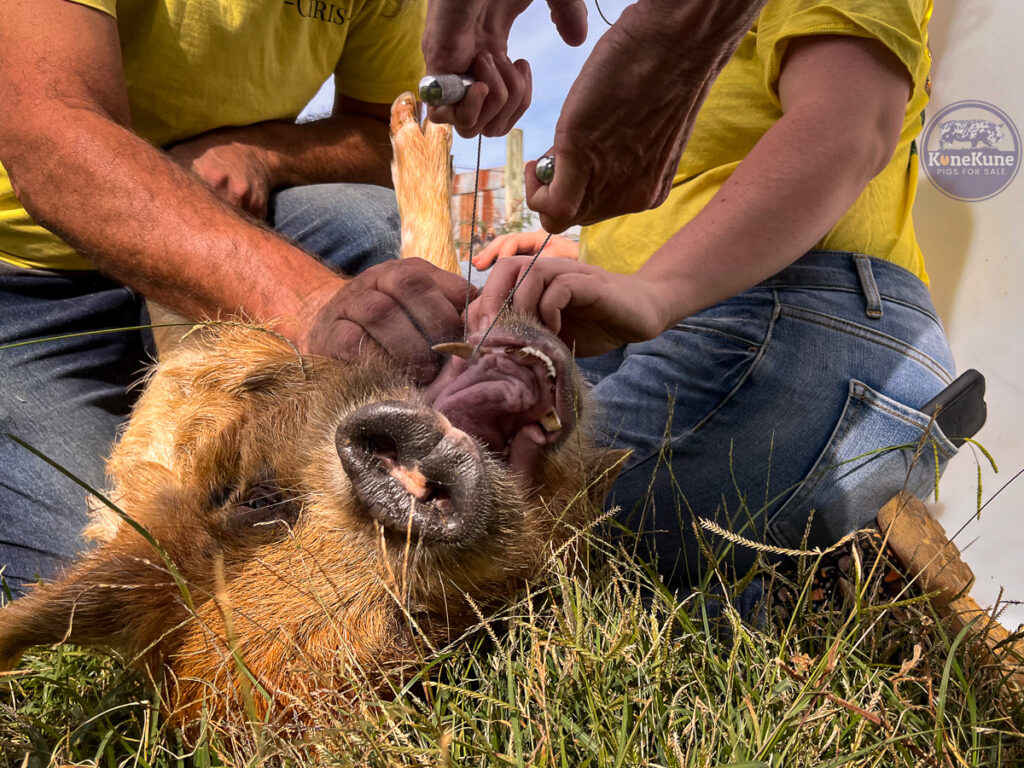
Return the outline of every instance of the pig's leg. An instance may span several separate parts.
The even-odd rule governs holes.
[[[415,100],[411,93],[405,93],[396,100],[392,108],[391,128],[393,149],[392,173],[402,225],[402,258],[419,257],[447,271],[461,274],[455,251],[451,220],[451,176],[450,153],[452,139],[450,126],[426,123],[425,129],[420,127]]]

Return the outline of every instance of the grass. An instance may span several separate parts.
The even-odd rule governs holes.
[[[777,594],[790,596],[784,610],[769,610],[758,628],[746,623],[718,599],[711,583],[681,601],[667,591],[645,565],[621,550],[601,552],[600,564],[571,573],[557,567],[551,579],[481,626],[470,638],[425,659],[387,699],[366,700],[357,713],[319,712],[317,729],[281,737],[257,726],[245,731],[222,731],[209,724],[196,744],[186,745],[179,734],[160,720],[159,693],[120,659],[74,648],[36,649],[0,685],[0,747],[5,765],[192,766],[320,763],[341,766],[722,766],[1024,766],[1024,702],[972,651],[968,635],[950,636],[925,599],[905,593],[881,599],[883,573],[854,556],[845,595],[819,609],[810,605],[810,576],[819,562],[805,556]],[[785,577],[766,573],[779,586]]]

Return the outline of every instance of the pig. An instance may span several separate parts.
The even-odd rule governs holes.
[[[418,638],[442,645],[474,623],[480,609],[508,597],[584,525],[606,491],[612,458],[596,446],[583,419],[587,409],[569,353],[557,339],[526,317],[501,321],[475,355],[476,337],[446,346],[454,353],[432,385],[417,388],[399,366],[376,356],[353,365],[299,354],[271,332],[233,324],[209,326],[194,343],[163,360],[152,375],[109,462],[112,507],[97,515],[86,533],[99,544],[54,583],[42,584],[0,612],[0,669],[10,669],[28,645],[67,642],[118,649],[163,682],[169,719],[178,725],[192,722],[204,714],[220,720],[240,719],[248,684],[258,718],[289,722],[322,700],[348,702],[361,691],[416,655]]]
[[[107,466],[112,489],[85,534],[97,543],[62,575],[0,610],[0,670],[11,669],[28,646],[65,642],[115,649],[140,664],[162,689],[168,721],[185,729],[205,716],[221,722],[303,723],[324,704],[346,708],[369,691],[376,691],[425,645],[443,645],[478,621],[479,611],[507,598],[542,571],[554,552],[567,552],[605,494],[621,456],[598,447],[587,421],[589,407],[568,349],[534,319],[510,315],[489,331],[437,346],[449,358],[435,381],[420,387],[393,360],[369,354],[355,363],[299,354],[286,340],[256,322],[213,322],[182,339],[168,340]],[[405,251],[456,265],[449,223],[445,239],[409,223],[410,209],[421,221],[447,214],[449,129],[419,128],[411,95],[396,101],[392,118]],[[440,184],[419,208],[408,184]]]

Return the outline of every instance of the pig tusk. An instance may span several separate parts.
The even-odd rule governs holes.
[[[561,430],[562,424],[559,416],[555,409],[552,408],[540,419],[540,423],[546,432],[551,433]]]
[[[466,342],[448,342],[437,344],[431,347],[432,350],[441,354],[448,354],[467,359],[471,357],[475,349],[473,345]]]

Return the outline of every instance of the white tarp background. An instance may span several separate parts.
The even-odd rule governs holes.
[[[987,377],[988,422],[976,438],[991,452],[1001,470],[994,477],[983,457],[983,502],[1024,467],[1024,287],[1024,174],[1019,174],[999,195],[980,202],[960,202],[943,195],[923,176],[914,210],[917,231],[931,279],[933,298],[949,335],[959,370],[975,367]],[[1020,130],[1024,125],[1024,92],[1019,75],[1024,69],[1019,37],[1024,28],[1024,4],[1015,0],[936,0],[930,32],[933,55],[933,91],[928,113],[933,115],[953,102],[972,99],[988,102],[1006,112]],[[1003,587],[1005,599],[1024,601],[1024,475],[1003,490],[957,539],[978,580],[972,595],[983,605],[993,602]],[[968,521],[976,506],[977,468],[972,452],[966,447],[951,463],[940,485],[940,501],[930,505],[949,534]],[[1010,629],[1024,621],[1024,604],[1008,605],[1002,621]]]

